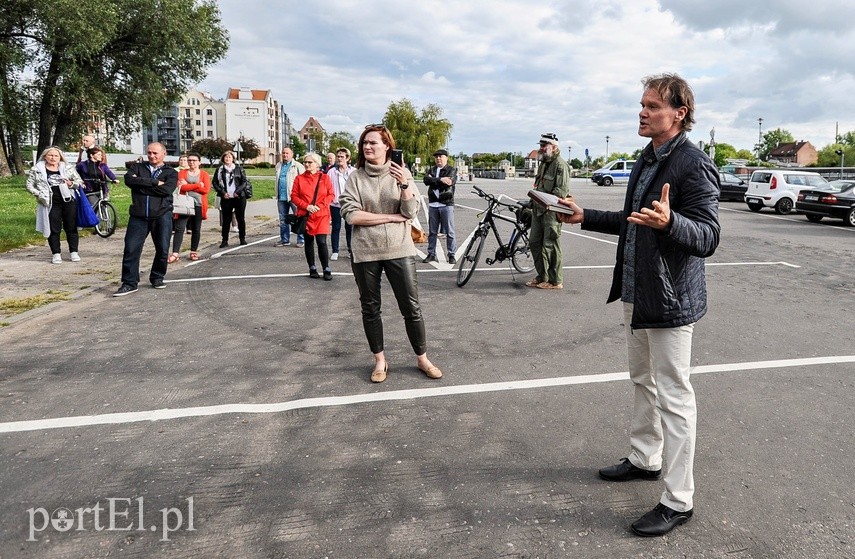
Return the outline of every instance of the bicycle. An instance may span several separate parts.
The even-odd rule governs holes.
[[[96,179],[92,181],[97,189],[95,192],[87,193],[87,196],[91,194],[97,194],[98,198],[93,205],[93,210],[98,218],[99,222],[95,227],[95,231],[98,236],[104,238],[110,237],[114,233],[117,226],[117,211],[111,202],[104,197],[103,185],[98,183],[103,182]]]
[[[457,286],[462,287],[468,282],[479,262],[483,248],[490,231],[492,231],[499,245],[493,258],[488,258],[484,261],[489,265],[509,259],[516,270],[521,273],[531,272],[535,267],[529,244],[528,234],[531,224],[531,215],[530,202],[513,200],[512,203],[502,202],[499,197],[484,191],[477,186],[473,186],[475,193],[488,201],[488,207],[482,214],[480,221],[459,262],[457,278]],[[514,224],[507,243],[503,243],[495,220],[499,220]],[[500,213],[506,208],[514,212],[514,219]]]

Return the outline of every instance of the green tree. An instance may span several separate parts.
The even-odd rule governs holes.
[[[322,155],[328,152],[328,140],[327,136],[324,131],[318,130],[311,130],[309,133],[309,140],[314,141],[314,152]],[[323,156],[321,160],[324,160]],[[307,142],[309,146],[310,144]]]
[[[300,140],[299,136],[295,135],[291,137],[291,146],[295,158],[300,158],[308,152],[307,148],[305,144]]]
[[[633,159],[632,155],[628,153],[624,152],[612,152],[609,156],[606,162],[610,162],[616,160],[626,160]]]
[[[334,152],[341,148],[347,148],[351,153],[353,157],[356,153],[356,144],[357,140],[352,133],[344,131],[337,131],[329,135],[328,140],[329,151]]]
[[[730,144],[721,142],[723,143],[717,143],[715,147],[715,153],[714,164],[719,168],[727,164],[727,159],[732,159],[736,158],[736,149]]]
[[[93,113],[100,115],[117,134],[125,134],[136,128],[139,120],[148,123],[163,109],[180,98],[190,86],[202,80],[206,74],[206,68],[223,57],[228,50],[228,35],[220,20],[219,10],[214,0],[161,0],[151,3],[134,0],[92,0],[82,3],[71,0],[15,0],[11,21],[6,20],[4,34],[0,34],[0,52],[13,53],[26,44],[27,65],[35,90],[36,114],[30,117],[37,125],[39,151],[51,144],[66,145],[69,139],[80,134]],[[14,67],[5,84],[0,79],[0,95],[4,98],[21,85],[26,76]]]
[[[260,155],[260,149],[254,139],[241,137],[240,136],[239,140],[241,148],[240,159],[243,161],[254,160]]]
[[[817,166],[824,167],[835,167],[841,165],[841,155],[836,152],[839,150],[843,152],[843,160],[844,166],[848,160],[850,166],[855,164],[855,145],[851,144],[835,143],[824,147],[818,151],[818,157]]]
[[[201,157],[208,159],[209,164],[213,164],[214,159],[219,159],[224,152],[233,149],[233,144],[222,138],[213,139],[207,138],[195,141],[191,146],[190,150],[199,153]]]
[[[420,157],[423,163],[431,161],[432,155],[436,150],[446,147],[451,135],[453,125],[446,119],[442,117],[443,110],[438,105],[430,104],[418,111],[411,101],[405,98],[399,101],[390,103],[384,116],[383,123],[390,131],[395,139],[397,148],[404,151],[406,165],[411,166],[414,162],[416,157]]]
[[[569,163],[572,168],[575,169],[580,169],[584,166],[583,162],[579,159],[577,158],[573,158]]]
[[[794,142],[794,138],[790,132],[784,129],[779,128],[769,131],[762,136],[763,140],[761,144],[759,144],[759,159],[764,161],[768,159],[769,153],[779,145],[782,144]]]

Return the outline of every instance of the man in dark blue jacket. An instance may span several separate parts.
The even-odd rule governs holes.
[[[599,475],[608,481],[659,480],[664,462],[664,489],[659,505],[632,524],[632,530],[639,536],[661,536],[690,519],[693,513],[693,463],[695,447],[696,417],[695,395],[690,380],[691,343],[694,323],[707,312],[704,259],[712,255],[718,246],[720,231],[718,212],[719,173],[710,159],[686,138],[694,120],[694,95],[688,83],[674,73],[645,78],[639,118],[639,135],[650,139],[630,177],[623,211],[584,210],[572,202],[565,202],[576,212],[571,216],[560,216],[564,223],[580,223],[583,229],[620,235],[609,302],[619,299],[623,302],[630,374],[634,387],[634,406],[630,437],[631,453],[618,464],[599,470]]]
[[[125,236],[122,270],[121,286],[112,296],[119,297],[138,291],[140,254],[147,236],[151,235],[156,250],[149,276],[149,280],[154,288],[160,289],[165,287],[164,279],[167,269],[168,246],[172,231],[173,215],[172,195],[177,186],[177,171],[164,163],[166,151],[162,144],[156,142],[148,145],[147,150],[148,163],[137,163],[130,165],[124,178],[126,184],[131,190],[132,201],[129,211],[130,216]]]

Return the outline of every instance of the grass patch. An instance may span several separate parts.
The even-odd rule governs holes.
[[[44,245],[46,241],[43,235],[35,230],[35,212],[37,203],[34,196],[26,190],[26,176],[16,176],[8,178],[0,178],[0,253],[31,244]],[[118,225],[121,229],[127,224],[129,207],[131,202],[131,192],[120,179],[119,184],[111,185],[110,198],[117,211]],[[275,181],[272,177],[272,169],[253,169],[249,171],[271,171],[271,179],[253,179],[253,200],[273,198],[275,191]],[[216,196],[213,190],[209,193],[209,204],[213,206]],[[92,233],[93,229],[80,231],[84,235]],[[63,232],[61,238],[65,237]]]
[[[0,313],[10,315],[14,315],[23,313],[55,302],[69,300],[70,296],[70,292],[49,290],[43,294],[28,297],[13,299],[6,299],[0,300]]]

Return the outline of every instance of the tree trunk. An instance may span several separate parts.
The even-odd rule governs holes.
[[[38,141],[37,152],[40,153],[50,145],[54,121],[53,118],[53,104],[59,77],[60,55],[55,44],[52,52],[47,74],[44,81],[44,86],[39,111]]]
[[[3,140],[3,135],[4,137],[2,126],[0,126],[0,177],[10,177],[12,174],[11,170],[9,166],[8,159],[6,153],[5,143]]]
[[[65,147],[66,143],[66,137],[74,121],[74,103],[70,100],[65,100],[58,112],[55,122],[55,127],[53,141],[53,145]]]

